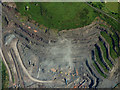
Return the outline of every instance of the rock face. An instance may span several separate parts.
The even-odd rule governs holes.
[[[68,83],[72,82],[73,78],[72,79],[72,74],[77,76],[75,78],[77,79],[80,74],[81,76],[81,78],[85,75],[89,74],[84,64],[85,64],[86,60],[89,60],[89,63],[92,64],[91,55],[91,50],[95,49],[94,48],[94,44],[97,43],[100,30],[98,29],[96,29],[96,27],[95,23],[92,24],[84,28],[80,28],[72,30],[64,30],[59,32],[56,36],[51,36],[53,35],[42,37],[44,41],[44,38],[50,37],[48,43],[43,42],[41,46],[41,43],[42,41],[39,42],[39,44],[29,45],[30,47],[29,49],[24,46],[19,42],[18,46],[20,53],[22,59],[25,66],[31,75],[35,78],[37,78],[41,80],[58,80],[60,81],[64,79],[65,78],[67,78],[67,83]],[[92,78],[96,79],[93,75]],[[73,85],[68,86],[71,87],[73,87]],[[44,36],[44,32],[43,35],[41,36]],[[90,78],[88,81],[91,80]],[[78,72],[76,71],[77,69],[78,71]],[[80,80],[76,81],[79,82],[79,81]],[[89,85],[90,84],[86,85],[89,86]],[[57,87],[57,85],[54,86]],[[50,86],[45,86],[48,87]],[[23,48],[24,47],[26,48]]]

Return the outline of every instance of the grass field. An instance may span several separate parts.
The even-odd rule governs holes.
[[[80,27],[82,27],[89,24],[94,20],[96,16],[94,12],[93,13],[93,9],[88,6],[87,4],[83,3],[79,2],[81,3],[74,3],[76,2],[72,3],[73,2],[69,3],[40,3],[22,3],[18,2],[20,3],[16,3],[17,7],[17,10],[23,15],[27,16],[32,19],[39,23],[40,24],[41,24],[49,28],[58,29],[58,30],[69,29]],[[29,9],[27,9],[26,11],[27,5]]]
[[[23,2],[17,2],[16,5],[17,5],[17,9],[21,14],[23,16],[27,16],[30,20],[34,20],[35,21],[41,25],[42,25],[48,28],[52,29],[56,29],[60,31],[60,30],[67,29],[71,29],[85,26],[89,24],[98,16],[112,26],[116,31],[120,32],[120,29],[118,27],[118,22],[117,22],[111,18],[101,13],[97,12],[94,11],[93,8],[89,7],[87,4],[83,3],[71,3],[73,2],[65,3],[62,2],[58,3],[47,3],[43,2],[41,3],[39,2],[33,3],[34,2],[30,3],[26,2],[22,3]],[[118,4],[116,3],[103,3],[93,2],[92,4],[96,7],[104,11],[110,15],[118,19],[119,14],[112,14],[112,12],[113,11],[117,11]],[[115,6],[112,9],[111,5]],[[113,10],[111,11],[109,10]]]
[[[114,50],[113,47],[112,39],[111,38],[106,32],[102,31],[101,30],[101,34],[105,39],[109,45],[110,47],[110,54],[113,59],[116,59],[118,56]]]
[[[119,3],[117,2],[107,2],[106,4],[105,2],[105,6],[109,11],[113,12],[118,13],[118,7]]]
[[[98,62],[105,72],[108,72],[107,68],[105,66],[100,59],[102,57],[99,57],[99,53],[96,47],[95,46],[95,51],[96,61]]]
[[[107,52],[105,47],[102,41],[99,41],[100,46],[103,53],[103,57],[106,63],[108,64],[111,69],[112,69],[112,64],[111,63],[107,58]]]
[[[119,14],[118,11],[118,7],[119,3],[117,2],[107,2],[106,4],[105,2],[104,8],[103,6],[102,10],[115,18],[118,19]]]

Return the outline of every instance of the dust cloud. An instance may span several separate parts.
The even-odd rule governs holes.
[[[73,69],[74,67],[74,63],[73,65],[71,54],[72,56],[72,47],[71,40],[68,40],[64,38],[59,38],[57,42],[56,44],[55,42],[55,45],[51,47],[48,47],[49,51],[48,49],[48,52],[45,53],[48,53],[46,57],[46,60],[41,63],[41,66],[47,69],[56,68],[56,69],[60,68],[66,70],[68,70],[68,68]],[[49,71],[48,69],[47,71]]]

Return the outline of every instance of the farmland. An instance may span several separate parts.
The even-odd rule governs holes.
[[[17,9],[22,15],[27,16],[30,18],[28,19],[32,19],[34,20],[40,24],[42,24],[47,27],[49,28],[61,30],[66,29],[70,29],[75,28],[82,27],[89,24],[94,20],[95,16],[94,12],[93,12],[94,10],[84,3],[16,3],[17,5]],[[27,11],[26,8],[28,5],[29,9]]]
[[[105,4],[105,6],[109,11],[113,12],[118,13],[118,7],[119,3],[115,2],[109,2]],[[111,8],[111,6],[112,6],[112,7]]]

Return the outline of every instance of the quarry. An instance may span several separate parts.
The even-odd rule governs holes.
[[[2,58],[6,63],[7,68],[9,76],[9,87],[12,88],[24,88],[22,87],[29,88],[106,88],[104,87],[110,88],[114,87],[118,82],[118,78],[119,74],[117,70],[119,71],[118,66],[118,61],[120,58],[117,52],[117,48],[116,44],[110,45],[110,42],[104,37],[105,33],[111,41],[115,42],[113,36],[112,38],[112,34],[116,35],[117,38],[119,43],[119,38],[118,33],[111,32],[109,31],[109,27],[103,27],[104,23],[99,18],[91,23],[92,24],[79,28],[67,30],[63,30],[56,33],[54,30],[48,29],[44,29],[40,28],[36,25],[28,21],[29,22],[21,22],[17,16],[16,18],[16,13],[13,8],[3,5],[3,16],[4,24],[2,32],[2,46],[0,50],[0,51]],[[116,56],[112,56],[111,54],[112,47],[116,54]]]

